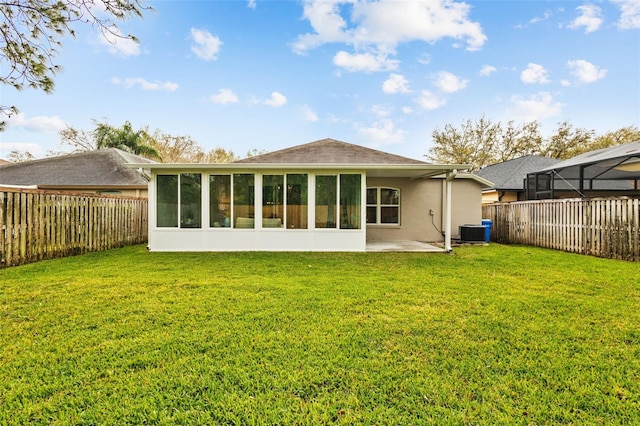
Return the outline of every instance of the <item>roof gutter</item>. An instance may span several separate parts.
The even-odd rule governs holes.
[[[375,164],[333,163],[329,164],[323,163],[213,163],[158,163],[154,164],[144,163],[131,163],[126,166],[130,168],[149,170],[272,170],[276,169],[295,170],[305,169],[311,170],[402,170],[425,171],[425,177],[432,176],[453,170],[468,169],[472,165],[464,164]]]

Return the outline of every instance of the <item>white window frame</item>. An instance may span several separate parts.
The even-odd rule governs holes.
[[[376,207],[376,222],[367,222],[366,225],[377,226],[401,226],[401,199],[402,197],[400,188],[385,186],[376,186],[372,187],[367,187],[365,191],[376,189],[376,204],[371,204],[367,203],[366,208],[372,207]],[[398,212],[397,216],[398,220],[396,223],[392,222],[381,222],[381,212],[383,207],[392,207],[397,208]],[[381,194],[381,190],[389,190],[398,191],[398,204],[382,204]],[[365,216],[365,220],[367,219]]]

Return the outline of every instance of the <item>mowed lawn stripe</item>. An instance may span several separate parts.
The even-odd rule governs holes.
[[[114,424],[137,423],[168,424],[514,424],[631,424],[640,422],[640,273],[638,264],[527,247],[492,244],[484,247],[459,247],[451,254],[397,253],[150,253],[138,246],[0,270],[0,424]]]

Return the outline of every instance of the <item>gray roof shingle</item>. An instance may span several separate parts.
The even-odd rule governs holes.
[[[500,163],[488,166],[476,172],[477,175],[494,183],[493,189],[500,190],[523,190],[523,182],[527,174],[539,171],[560,162],[559,160],[541,156],[531,155],[527,155]]]
[[[61,156],[45,158],[21,163],[14,163],[0,166],[0,184],[13,185],[35,185],[42,187],[147,187],[147,181],[138,171],[125,167],[130,163],[155,163],[154,161],[114,148],[108,148],[99,150]]]
[[[240,160],[233,163],[280,164],[363,164],[396,164],[400,165],[415,164],[430,164],[425,162],[380,151],[327,138],[312,142]]]

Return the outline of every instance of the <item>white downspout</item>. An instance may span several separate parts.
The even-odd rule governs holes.
[[[448,253],[452,251],[451,240],[451,217],[452,209],[451,205],[452,193],[452,183],[457,173],[456,168],[446,173],[445,186],[445,212],[444,216],[445,222],[444,230],[445,234],[445,249]]]

